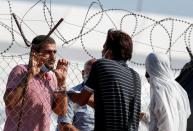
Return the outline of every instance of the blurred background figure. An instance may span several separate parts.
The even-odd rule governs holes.
[[[64,116],[59,116],[58,119],[58,131],[93,131],[94,129],[94,108],[90,107],[88,102],[86,105],[80,106],[72,101],[71,101],[69,97],[68,104],[68,110],[66,115]],[[80,84],[72,88],[68,91],[68,94],[75,92],[76,93],[80,93],[83,88],[86,81],[89,75],[92,65],[96,60],[94,59],[89,59],[84,65],[84,70],[82,70],[82,74],[83,82]],[[92,95],[90,99],[94,100],[93,96]]]

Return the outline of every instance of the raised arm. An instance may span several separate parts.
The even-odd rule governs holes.
[[[57,78],[57,80],[58,84],[57,82],[59,92],[56,91],[54,96],[55,98],[52,108],[55,113],[59,115],[65,115],[67,111],[67,107],[68,103],[67,102],[66,85],[67,72],[68,68],[68,61],[64,59],[60,59],[57,64],[56,70],[54,71]]]
[[[82,106],[86,104],[88,104],[89,99],[93,93],[85,89],[84,89],[80,92],[82,93],[70,93],[69,96],[71,100],[75,103],[80,104],[78,105]]]

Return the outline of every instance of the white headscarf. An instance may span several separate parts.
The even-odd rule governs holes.
[[[152,94],[151,102],[150,107],[150,112],[151,116],[152,114],[154,115],[149,117],[153,119],[154,120],[150,120],[150,127],[151,125],[150,131],[186,131],[187,121],[188,116],[189,117],[190,113],[190,109],[189,100],[186,91],[176,82],[174,77],[171,71],[169,59],[166,55],[162,54],[156,54],[152,53],[147,56],[145,66],[146,66],[146,70],[150,77],[150,83]]]

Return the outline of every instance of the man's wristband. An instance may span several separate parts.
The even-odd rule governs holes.
[[[54,93],[59,93],[65,95],[67,95],[67,93],[66,89],[58,89],[54,90]]]

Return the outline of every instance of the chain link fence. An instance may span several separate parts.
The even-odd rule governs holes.
[[[2,97],[0,99],[0,130],[4,130],[3,129],[5,122],[6,118],[5,111],[5,105],[3,100],[3,96],[5,92],[7,82],[9,74],[13,68],[17,65],[24,64],[28,64],[28,57],[24,56],[18,57],[5,57],[1,56],[0,59],[0,64],[1,62],[0,69],[0,75],[1,73],[0,82],[0,92]],[[80,83],[82,82],[81,70],[83,69],[83,64],[76,63],[72,63],[72,61],[69,66],[68,72],[67,85],[68,89],[75,86]],[[55,130],[57,123],[57,117],[54,113],[50,113],[52,114],[49,114],[51,119],[51,130]],[[36,96],[37,96],[38,100],[40,98],[38,97],[44,94],[39,94],[38,93],[39,92],[33,92],[38,94]],[[42,102],[42,106],[44,102],[45,104],[47,100],[43,100]],[[31,110],[35,109],[34,107],[30,107],[33,108],[28,110]],[[34,123],[31,121],[29,121],[29,123]],[[34,113],[36,113],[36,110],[34,110]],[[25,114],[24,111],[22,115]],[[38,87],[38,85],[33,85],[36,86]],[[19,115],[19,112],[16,113]],[[37,101],[41,101],[41,98],[40,100]],[[21,122],[22,124],[22,119]],[[24,105],[26,105],[25,103]]]
[[[144,62],[148,53],[153,52],[161,52],[167,54],[170,58],[172,68],[176,76],[177,76],[182,67],[189,59],[189,55],[186,49],[186,47],[191,51],[193,23],[187,21],[173,18],[162,18],[156,19],[152,16],[147,16],[139,14],[123,9],[104,9],[102,3],[98,0],[90,4],[86,13],[84,12],[85,17],[81,17],[78,19],[76,14],[76,19],[77,23],[81,21],[84,24],[75,24],[72,22],[64,21],[63,29],[70,29],[70,36],[66,35],[68,31],[64,32],[60,29],[57,29],[53,34],[59,42],[60,44],[60,50],[57,54],[58,59],[70,54],[71,47],[82,44],[78,46],[79,50],[75,50],[75,56],[79,58],[79,62],[71,61],[71,57],[69,57],[70,61],[67,80],[67,85],[68,89],[82,82],[81,70],[83,69],[83,61],[86,61],[91,58],[98,58],[98,53],[100,52],[99,47],[102,47],[101,41],[104,41],[107,29],[112,28],[120,29],[126,32],[132,36],[134,43],[133,59],[127,64],[136,70],[140,73],[142,82],[142,111],[148,111],[149,101],[150,98],[149,93],[149,87],[144,76],[145,71]],[[13,9],[21,7],[12,1],[8,0],[1,4],[7,6],[7,12],[0,12],[0,32],[1,36],[0,41],[2,45],[0,53],[0,92],[2,97],[0,97],[0,131],[3,130],[6,118],[5,111],[5,105],[3,99],[9,74],[16,65],[23,64],[28,64],[29,57],[28,56],[29,49],[24,43],[11,15],[15,10]],[[63,9],[58,7],[56,11],[54,8],[53,3],[43,0],[38,0],[32,3],[26,8],[25,12],[16,12],[17,17],[24,32],[30,38],[39,34],[47,32],[52,28],[56,21],[54,11],[60,14]],[[54,113],[50,113],[49,117],[51,120],[51,131],[54,131],[57,124],[57,117]],[[34,19],[36,15],[35,10],[39,10],[41,15],[40,15],[42,19]],[[93,5],[97,5],[99,8],[97,11],[92,9]],[[47,30],[40,31],[39,26]],[[91,50],[90,45],[92,45],[96,50]],[[44,100],[42,104],[43,106],[47,101],[49,100]],[[87,57],[85,57],[80,53],[82,51]],[[38,98],[43,94],[39,94],[35,96]],[[144,131],[146,130],[140,127],[140,131]],[[8,39],[12,42],[3,42]],[[5,35],[8,31],[9,36]],[[21,113],[15,112],[19,115]],[[29,122],[34,123],[29,120]]]

